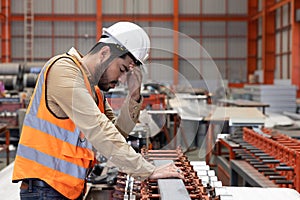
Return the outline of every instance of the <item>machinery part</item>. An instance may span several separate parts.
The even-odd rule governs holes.
[[[118,172],[118,168],[114,167],[113,167],[109,168],[109,169],[107,173],[108,177],[106,179],[108,185],[112,185],[116,184]]]
[[[237,157],[244,159],[265,176],[266,176],[272,181],[280,187],[286,187],[296,189],[299,193],[300,189],[300,173],[299,175],[300,167],[300,141],[292,138],[286,135],[265,128],[261,129],[254,129],[244,128],[243,131],[244,132],[242,140],[232,140],[241,145],[244,150],[236,150],[235,152]]]
[[[0,80],[3,81],[5,89],[6,90],[16,90],[17,88],[17,76],[13,75],[4,75],[6,76],[2,76],[1,75]]]
[[[118,168],[114,167],[110,167],[107,172],[106,174],[101,175],[102,171],[103,173],[104,166],[102,165],[95,165],[95,166],[90,175],[88,176],[87,181],[88,182],[94,184],[106,184],[110,186],[115,185],[117,180],[118,170]]]
[[[23,90],[24,87],[34,87],[38,76],[43,66],[43,63],[26,63],[24,66],[18,63],[0,63],[0,73],[1,77],[0,80],[2,80],[5,84],[5,89],[8,90]]]
[[[0,75],[16,75],[20,74],[20,64],[16,63],[0,63]]]
[[[156,180],[148,179],[144,181],[141,181],[134,179],[126,174],[119,172],[116,185],[113,194],[113,200],[127,200],[131,199],[142,200],[148,200],[161,199],[165,200],[172,199],[186,199],[209,200],[219,200],[221,195],[216,195],[215,188],[222,187],[222,183],[218,180],[214,173],[204,161],[194,162],[190,162],[179,147],[175,150],[150,150],[143,148],[141,152],[145,159],[152,162],[157,166],[172,162],[184,173],[184,180],[178,179],[162,179]],[[176,190],[180,190],[180,192],[176,194]]]
[[[39,74],[41,70],[45,63],[37,62],[27,62],[23,67],[22,69],[23,73],[28,74],[26,73],[30,73]]]
[[[108,175],[106,174],[99,176],[90,176],[87,178],[87,182],[89,183],[96,184],[106,184],[107,182]]]
[[[23,86],[26,88],[34,88],[38,77],[38,74],[32,73],[26,73],[28,74],[24,74],[23,79]]]
[[[90,174],[90,176],[100,176],[102,174],[104,167],[105,169],[106,163],[102,163],[100,164],[95,164],[95,165],[92,170]]]

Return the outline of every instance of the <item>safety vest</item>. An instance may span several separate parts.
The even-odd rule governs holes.
[[[104,96],[99,87],[97,86],[93,87],[95,88],[95,92],[97,97],[98,102],[97,103],[98,107],[102,113],[105,113],[105,98],[102,96]]]
[[[48,62],[41,72],[25,116],[21,135],[15,160],[13,175],[13,182],[17,182],[23,179],[37,178],[43,180],[53,188],[69,199],[75,199],[81,194],[84,189],[86,175],[94,159],[94,154],[92,150],[92,145],[84,138],[84,134],[79,130],[71,119],[67,118],[57,118],[48,110],[46,102],[46,79],[48,71],[55,62],[60,59],[70,59],[78,66],[82,73],[84,78],[85,84],[91,95],[92,95],[91,87],[87,77],[84,72],[79,62],[75,57],[64,54]],[[103,99],[101,93],[97,93],[98,99],[98,106],[102,113],[104,109]]]

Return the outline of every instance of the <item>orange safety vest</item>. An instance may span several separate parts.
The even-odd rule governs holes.
[[[103,98],[104,95],[102,93],[99,87],[97,86],[93,87],[95,88],[95,92],[97,96],[98,103],[98,107],[102,113],[105,113],[105,98]]]
[[[62,59],[71,59],[82,72],[86,86],[92,96],[91,87],[87,77],[84,72],[79,62],[75,57],[64,54],[47,63],[40,73],[39,78],[25,116],[21,135],[15,160],[12,182],[17,182],[23,179],[36,178],[44,181],[67,198],[71,199],[75,199],[84,191],[85,180],[88,171],[94,159],[94,154],[92,150],[92,145],[84,138],[84,134],[79,130],[71,119],[67,118],[56,118],[48,109],[46,101],[46,80],[48,71],[57,60]],[[103,98],[99,89],[97,93],[99,109],[103,112],[104,108]]]

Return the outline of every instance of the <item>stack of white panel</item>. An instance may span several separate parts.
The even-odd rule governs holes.
[[[201,179],[201,183],[202,183],[204,187],[207,187],[209,184],[213,189],[214,187],[215,195],[220,197],[221,200],[232,200],[234,199],[232,195],[225,190],[224,189],[224,188],[221,181],[219,181],[213,169],[210,169],[210,166],[205,163],[207,162],[203,161],[191,161],[190,163],[193,167],[193,169],[197,172],[197,176]]]
[[[246,92],[252,95],[252,100],[260,102],[269,104],[270,106],[271,107],[266,108],[266,113],[281,113],[285,111],[290,112],[295,112],[296,110],[296,90],[297,90],[296,86],[292,85],[245,85],[244,88]]]

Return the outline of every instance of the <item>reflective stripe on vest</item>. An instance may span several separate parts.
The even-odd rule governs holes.
[[[45,94],[46,82],[45,78],[51,66],[58,60],[64,58],[71,59],[79,68],[83,75],[86,86],[92,96],[90,85],[87,78],[78,61],[74,57],[66,55],[62,55],[47,63],[40,73],[36,87],[33,96],[29,105],[24,119],[22,132],[16,156],[13,177],[13,181],[29,178],[38,178],[43,180],[66,197],[72,199],[77,198],[83,190],[87,171],[94,158],[92,150],[92,145],[85,139],[80,138],[81,132],[69,118],[63,119],[59,119],[52,115],[46,106]],[[101,106],[100,110],[104,110]]]
[[[68,174],[77,178],[81,179],[85,179],[86,168],[80,167],[66,161],[60,160],[52,156],[46,154],[34,149],[20,144],[19,146],[18,144],[18,156],[21,156],[27,159],[37,161],[41,164],[50,168],[58,170],[63,173]],[[60,165],[56,166],[57,162],[58,164],[60,161]]]

